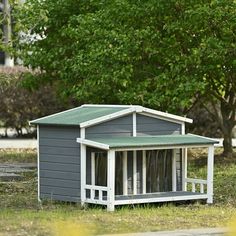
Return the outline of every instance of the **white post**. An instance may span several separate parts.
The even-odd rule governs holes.
[[[41,202],[40,195],[40,156],[39,147],[40,149],[39,145],[40,141],[39,143],[39,137],[40,139],[39,134],[39,125],[37,125],[37,165],[38,181],[38,201]]]
[[[146,150],[143,150],[142,155],[142,193],[145,194],[146,194]]]
[[[114,211],[115,195],[115,151],[113,150],[109,150],[108,153],[108,172],[107,177],[108,195],[108,199],[107,210],[110,211]]]
[[[207,203],[209,204],[213,203],[213,178],[214,162],[214,146],[210,146],[208,149],[208,153],[207,168],[207,194],[208,198],[207,199]]]
[[[182,151],[182,191],[187,191],[187,182],[185,181],[187,177],[187,148],[183,148]]]
[[[137,193],[137,151],[133,151],[133,194],[136,195]]]
[[[81,153],[80,154],[80,164],[81,180],[81,205],[83,206],[85,204],[86,196],[86,192],[85,188],[86,182],[86,145],[85,145],[81,143],[80,146]],[[81,138],[85,138],[85,128],[81,128],[80,132],[80,136]]]
[[[123,151],[123,195],[127,195],[128,193],[128,184],[127,180],[128,178],[127,171],[127,151]]]
[[[173,155],[172,158],[172,191],[175,192],[176,190],[176,151],[177,150],[173,149],[172,154]]]
[[[136,137],[137,135],[137,125],[136,112],[133,112],[133,136]]]
[[[94,186],[95,186],[95,154],[93,151],[91,154],[91,185]],[[94,199],[95,195],[95,190],[92,189],[91,192],[91,199]]]

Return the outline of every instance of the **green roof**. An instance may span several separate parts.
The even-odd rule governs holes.
[[[149,147],[168,146],[190,146],[207,145],[211,145],[217,143],[218,143],[218,141],[208,138],[200,136],[192,135],[193,134],[188,134],[186,135],[166,135],[150,136],[128,137],[121,137],[99,138],[95,138],[89,139],[92,141],[103,144],[108,145],[110,149],[121,148]]]
[[[84,122],[88,121],[108,115],[112,114],[113,113],[118,112],[122,110],[127,109],[127,107],[98,107],[86,107],[80,106],[82,107],[79,107],[62,112],[58,113],[48,116],[31,121],[30,124],[40,124],[51,125],[49,124],[58,125],[79,125]]]

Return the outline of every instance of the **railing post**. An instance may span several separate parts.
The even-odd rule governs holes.
[[[208,148],[208,152],[207,167],[207,194],[208,198],[207,199],[207,203],[211,204],[212,202],[213,204],[213,178],[214,162],[214,147],[213,145]]]
[[[81,152],[80,160],[81,170],[80,168],[81,174],[81,205],[83,206],[85,204],[86,196],[86,192],[85,188],[86,182],[86,146],[84,144],[80,144],[81,148],[80,146]]]
[[[142,193],[145,194],[146,194],[146,150],[143,150],[142,153]]]
[[[107,171],[108,171],[107,175],[107,179],[108,193],[107,192],[108,197],[107,210],[110,211],[114,211],[115,195],[115,151],[113,150],[109,150],[108,153],[108,167]]]
[[[128,193],[128,184],[127,180],[128,182],[127,177],[128,179],[127,170],[127,151],[123,151],[123,195],[127,195]]]
[[[176,190],[176,181],[177,183],[176,178],[176,151],[177,150],[173,149],[172,154],[172,191],[175,192]]]
[[[187,176],[187,148],[182,148],[182,191],[187,191],[187,184],[186,180]]]

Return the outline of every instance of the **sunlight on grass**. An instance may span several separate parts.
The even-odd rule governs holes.
[[[71,236],[88,236],[93,234],[91,233],[95,230],[91,230],[94,228],[89,225],[73,222],[71,220],[67,220],[65,221],[54,221],[56,222],[52,223],[50,229],[51,227],[52,235],[55,236],[66,236],[64,235]]]
[[[228,229],[229,227],[229,232],[225,235],[228,236],[236,236],[236,216],[230,223]]]

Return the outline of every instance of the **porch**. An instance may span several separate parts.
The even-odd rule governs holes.
[[[193,135],[164,135],[160,136],[134,137],[122,137],[109,139],[101,138],[90,140],[79,138],[77,140],[81,145],[81,204],[87,203],[98,204],[107,206],[108,211],[113,211],[116,205],[163,202],[189,200],[206,199],[208,204],[213,202],[213,178],[214,146],[215,140]],[[207,180],[187,178],[187,148],[198,148],[203,147],[208,148],[207,169]],[[178,157],[182,162],[178,162]]]

